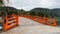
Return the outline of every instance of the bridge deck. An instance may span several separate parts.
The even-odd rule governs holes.
[[[60,28],[51,26],[41,24],[29,19],[21,17],[19,17],[19,24],[20,26],[15,27],[5,32],[0,33],[1,34],[59,34],[60,30]]]

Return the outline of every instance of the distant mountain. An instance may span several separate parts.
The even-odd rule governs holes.
[[[39,12],[46,13],[50,13],[48,11],[50,10],[47,8],[35,8],[29,11]]]
[[[53,16],[57,16],[60,17],[60,8],[51,9],[45,8],[35,8],[30,11],[32,11],[37,13],[41,12],[42,13],[49,14]]]
[[[13,7],[10,7],[6,6],[4,7],[0,7],[0,10],[9,10],[7,9],[12,10],[17,10],[15,11],[19,10]]]
[[[3,12],[4,15],[7,11],[9,13],[7,14],[12,14],[13,13],[17,14],[19,10],[15,8],[6,6],[4,7],[0,7],[0,16]]]
[[[29,11],[26,11],[22,9],[19,10],[13,7],[0,7],[0,14],[3,9],[4,13],[5,11],[9,11],[10,13],[10,11],[14,12],[18,12],[20,14],[18,15],[25,14],[36,15],[41,16],[39,15],[44,15],[45,14],[49,16],[50,15],[51,16],[55,16],[60,17],[60,8],[49,9],[47,8],[35,8]]]

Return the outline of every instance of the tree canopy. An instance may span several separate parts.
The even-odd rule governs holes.
[[[5,13],[7,10],[10,12],[8,13],[15,13],[16,15],[17,11],[19,15],[29,15],[38,16],[42,16],[46,15],[46,17],[53,16],[51,17],[57,16],[55,17],[60,17],[60,8],[51,9],[45,8],[35,8],[29,11],[26,11],[23,9],[18,10],[18,9],[12,7],[0,7],[0,13],[2,9]],[[9,8],[9,11],[8,9]]]

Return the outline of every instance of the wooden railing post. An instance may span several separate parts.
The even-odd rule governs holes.
[[[56,26],[57,26],[56,22],[56,18],[54,16],[54,23],[53,21],[55,27]]]

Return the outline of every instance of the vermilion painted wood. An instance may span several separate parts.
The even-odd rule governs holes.
[[[12,25],[7,25],[9,24],[8,21],[9,20],[8,16],[4,16],[6,17],[4,18],[6,21],[7,22],[3,24],[3,31],[6,31],[11,28],[17,25],[18,25],[18,16],[14,14],[10,15],[13,17],[10,18],[14,17],[16,18],[12,18],[15,20],[12,21],[16,22],[11,24]]]
[[[53,24],[47,24],[48,23],[50,18],[46,18],[45,16],[43,17],[35,16],[27,15],[29,16],[26,15],[22,17],[28,18],[32,20],[36,21],[40,23],[46,24],[51,26],[56,26],[56,18],[53,19]]]

